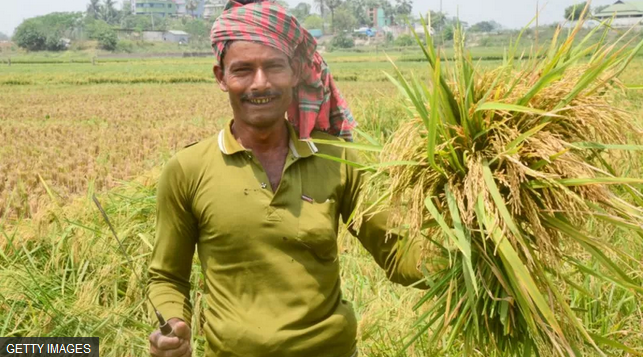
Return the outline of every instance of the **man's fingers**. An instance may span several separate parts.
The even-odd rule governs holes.
[[[160,350],[173,350],[179,348],[181,345],[182,340],[178,337],[175,336],[171,337],[164,336],[160,335],[157,340],[156,343],[156,347]]]
[[[179,357],[191,357],[192,355],[192,348],[190,348],[192,347],[188,348],[186,352],[182,355]]]
[[[179,321],[173,325],[173,330],[175,335],[180,338],[185,340],[189,340],[191,337],[190,335],[191,333],[190,329],[186,323],[182,321]]]
[[[185,340],[180,340],[179,346],[176,348],[167,349],[162,347],[163,340],[174,339],[179,339],[175,337],[170,338],[161,336],[157,341],[162,345],[150,345],[150,354],[154,357],[176,357],[191,356],[191,350],[190,342]]]

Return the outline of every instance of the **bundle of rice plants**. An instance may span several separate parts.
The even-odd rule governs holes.
[[[508,52],[501,67],[483,70],[474,65],[464,48],[464,34],[456,28],[454,62],[443,62],[429,35],[425,46],[416,35],[432,76],[428,83],[404,78],[396,66],[397,77],[389,76],[406,98],[413,120],[405,121],[383,146],[366,148],[379,152],[379,163],[365,168],[374,172],[367,180],[362,202],[355,215],[356,226],[364,216],[384,207],[390,212],[390,225],[410,238],[421,238],[426,242],[424,271],[430,288],[417,306],[428,304],[418,324],[420,331],[408,340],[409,346],[420,334],[429,333],[431,345],[447,350],[456,342],[469,354],[518,356],[579,356],[588,353],[602,355],[605,346],[640,355],[642,351],[626,346],[615,339],[592,332],[569,302],[571,292],[592,295],[578,283],[584,276],[617,286],[639,299],[643,290],[640,277],[632,273],[641,270],[641,263],[599,233],[618,230],[619,234],[636,239],[643,237],[643,179],[627,177],[618,170],[633,163],[632,158],[643,147],[632,142],[641,133],[630,114],[613,104],[614,95],[623,87],[617,78],[643,44],[604,43],[610,27],[608,20],[580,39],[583,20],[563,38],[560,27],[548,48],[515,62],[517,44]],[[597,43],[589,43],[600,31],[604,34]],[[585,264],[588,259],[599,262],[599,266]]]

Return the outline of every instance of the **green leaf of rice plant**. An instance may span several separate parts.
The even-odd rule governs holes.
[[[337,147],[345,148],[350,149],[367,151],[380,152],[382,151],[382,147],[378,146],[362,144],[358,143],[348,142],[340,140],[311,139],[308,140],[312,142],[320,144],[325,144]]]
[[[528,269],[524,264],[518,254],[509,241],[505,238],[495,222],[490,220],[490,216],[484,213],[484,207],[480,198],[476,209],[479,219],[483,219],[484,225],[488,231],[489,235],[498,246],[498,250],[501,258],[507,267],[507,272],[510,279],[514,285],[514,291],[515,297],[521,306],[523,316],[526,318],[532,318],[536,320],[541,316],[546,322],[546,327],[541,324],[541,328],[548,329],[550,327],[558,338],[551,338],[552,344],[557,345],[557,341],[564,343],[563,349],[572,350],[568,343],[552,309],[550,307],[546,299],[538,289],[537,285]],[[532,321],[530,325],[533,333],[537,333],[541,332]]]
[[[496,102],[486,102],[476,108],[476,112],[479,111],[487,111],[491,110],[498,111],[517,112],[537,115],[544,116],[557,117],[561,117],[561,116],[538,109],[515,104],[500,103]]]
[[[576,149],[594,149],[615,150],[638,151],[643,151],[643,145],[638,145],[616,144],[605,144],[593,142],[576,142],[569,145]]]
[[[356,168],[360,170],[364,170],[373,172],[376,171],[372,168],[367,167],[362,164],[343,159],[335,156],[318,153],[317,152],[316,156],[333,161],[348,165]]]
[[[632,348],[625,345],[616,341],[599,335],[594,333],[589,333],[592,338],[599,344],[615,348],[636,356],[643,356],[643,352]]]
[[[425,205],[429,211],[431,215],[437,222],[442,230],[445,234],[460,251],[466,259],[470,259],[470,246],[468,250],[460,241],[455,235],[453,231],[446,222],[443,216],[439,211],[432,201],[432,197],[428,197],[425,201]]]
[[[475,293],[474,296],[478,294],[478,288],[476,280],[476,276],[473,267],[471,249],[471,237],[469,233],[462,223],[459,212],[459,209],[455,201],[455,199],[447,184],[445,187],[445,193],[450,214],[453,222],[455,235],[458,239],[463,250],[464,262],[466,267],[465,274],[469,276],[468,279],[471,283]]]
[[[541,180],[532,180],[527,183],[529,187],[537,189],[538,188],[543,188],[552,187],[556,184],[569,187],[595,185],[614,185],[637,184],[643,184],[643,179],[634,178],[612,177],[598,177],[596,178],[580,178],[558,179],[554,179],[553,182],[548,182]]]

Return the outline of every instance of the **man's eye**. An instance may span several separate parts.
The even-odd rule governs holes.
[[[237,73],[238,74],[242,73],[246,73],[251,69],[247,68],[237,68],[233,70],[233,73]]]

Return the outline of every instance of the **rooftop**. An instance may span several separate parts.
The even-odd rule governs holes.
[[[615,13],[620,16],[643,15],[643,1],[629,1],[625,2],[620,0],[614,4],[604,9],[600,12],[594,15],[600,18],[601,17],[611,17]]]
[[[188,33],[183,31],[177,30],[170,30],[168,31],[167,32],[174,35],[189,35]]]

